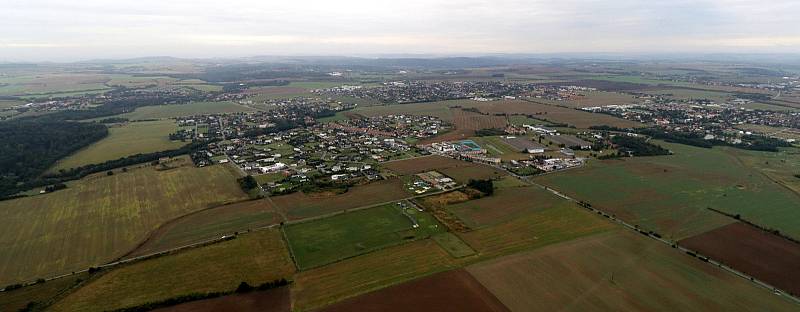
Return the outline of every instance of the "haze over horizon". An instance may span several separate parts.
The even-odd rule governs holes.
[[[800,27],[796,26],[800,2],[783,0],[777,1],[729,0],[679,1],[591,1],[569,0],[553,3],[549,1],[477,0],[454,4],[439,0],[381,1],[330,1],[308,0],[274,3],[245,0],[226,1],[159,1],[151,0],[106,2],[98,0],[64,3],[53,0],[30,0],[0,4],[4,17],[0,24],[0,61],[72,61],[92,59],[126,58],[159,55],[195,58],[265,55],[343,55],[422,54],[454,55],[510,53],[800,53]]]

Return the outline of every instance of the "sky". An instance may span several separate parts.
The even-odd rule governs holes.
[[[601,0],[470,0],[454,1],[432,0],[292,0],[288,1],[252,0],[85,0],[75,1],[53,0],[1,0],[0,5],[0,61],[66,61],[154,56],[168,56],[197,58],[269,55],[333,55],[337,56],[395,54],[470,55],[508,53],[800,53],[800,1],[794,0]]]

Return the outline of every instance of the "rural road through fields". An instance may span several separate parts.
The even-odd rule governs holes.
[[[511,172],[500,166],[492,166],[505,171],[511,175],[532,186],[536,186],[546,190],[559,197],[574,202],[587,209],[621,225],[631,230],[646,236],[683,252],[689,255],[696,255],[695,257],[714,266],[718,267],[735,275],[750,281],[756,285],[764,288],[790,299],[800,305],[800,298],[794,296],[776,287],[737,270],[687,248],[681,246],[674,242],[652,234],[647,232],[643,229],[615,217],[573,198],[557,190],[547,186],[531,181],[527,177],[519,176]]]

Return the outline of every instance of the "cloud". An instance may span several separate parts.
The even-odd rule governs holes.
[[[416,0],[325,1],[320,0],[267,1],[245,0],[214,1],[204,0],[130,0],[108,1],[13,0],[0,2],[0,48],[0,59],[21,59],[27,55],[49,59],[80,59],[102,57],[124,57],[148,55],[201,56],[233,56],[275,54],[433,53],[463,54],[509,52],[800,52],[800,28],[795,25],[800,6],[800,1],[706,0],[559,0],[466,0],[462,1]]]

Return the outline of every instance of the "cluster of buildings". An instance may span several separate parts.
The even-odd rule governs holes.
[[[347,96],[372,99],[387,103],[407,103],[436,101],[454,99],[484,99],[508,97],[514,97],[520,94],[526,94],[539,89],[538,85],[530,83],[525,83],[494,81],[438,81],[434,82],[426,81],[394,81],[385,83],[381,86],[369,88],[348,88],[340,87],[316,90],[317,93],[332,96]]]

